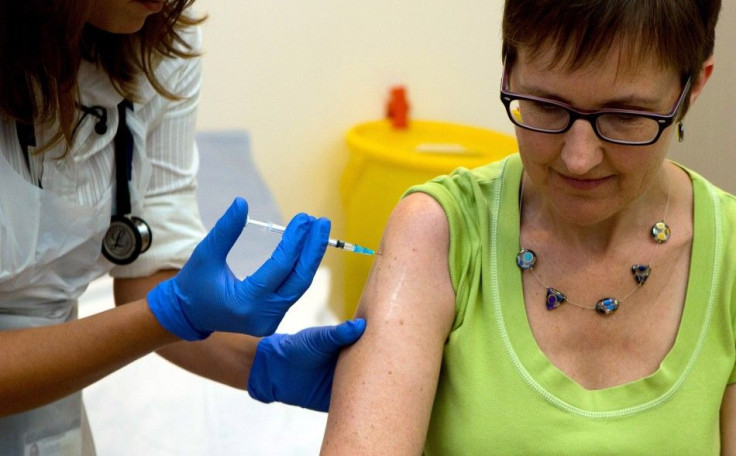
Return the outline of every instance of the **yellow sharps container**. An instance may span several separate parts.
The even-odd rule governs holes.
[[[344,238],[363,246],[374,249],[378,248],[384,227],[391,212],[403,193],[413,185],[425,182],[439,175],[447,174],[458,167],[474,168],[500,159],[518,150],[515,138],[507,134],[470,126],[430,121],[412,120],[407,129],[394,129],[388,120],[359,124],[349,130],[346,139],[349,149],[349,160],[341,180],[340,189],[345,215],[345,231]],[[343,318],[350,318],[355,311],[372,263],[372,257],[355,254],[345,255]]]

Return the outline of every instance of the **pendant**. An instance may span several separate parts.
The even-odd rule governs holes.
[[[670,237],[671,231],[668,225],[663,220],[654,224],[651,229],[651,234],[655,241],[660,244],[666,242]]]
[[[604,298],[597,302],[595,306],[596,312],[602,315],[609,315],[617,310],[619,306],[619,301],[615,298]]]
[[[546,306],[547,310],[553,310],[559,307],[566,300],[566,296],[564,294],[553,288],[548,288],[546,298]]]
[[[535,264],[537,259],[536,255],[532,250],[523,249],[516,255],[516,261],[519,268],[523,270],[528,270],[533,268]]]
[[[651,267],[648,265],[640,264],[632,265],[632,272],[637,283],[641,286],[645,283],[649,276],[651,272]]]

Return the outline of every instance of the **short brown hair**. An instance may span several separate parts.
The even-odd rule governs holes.
[[[502,57],[509,63],[513,63],[517,57],[520,46],[532,53],[532,57],[542,50],[551,48],[555,51],[554,62],[572,70],[605,58],[615,41],[622,43],[634,52],[632,64],[645,60],[656,59],[663,67],[675,69],[681,76],[683,81],[690,76],[697,78],[704,62],[713,54],[716,25],[721,6],[720,0],[506,0],[503,14],[502,37]]]
[[[140,31],[134,34],[110,34],[86,24],[92,7],[92,0],[2,0],[0,4],[0,115],[23,123],[59,121],[60,129],[57,139],[65,138],[70,144],[76,115],[75,104],[78,100],[77,72],[82,59],[87,59],[102,66],[121,95],[134,100],[137,94],[134,82],[137,75],[144,74],[158,92],[170,98],[177,98],[155,78],[154,70],[160,59],[172,56],[190,58],[198,55],[187,47],[181,36],[182,28],[200,23],[205,19],[189,17],[185,12],[194,0],[166,0],[161,12],[149,17]]]

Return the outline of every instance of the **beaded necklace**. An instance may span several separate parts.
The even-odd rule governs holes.
[[[566,302],[574,306],[590,310],[594,310],[601,315],[610,315],[618,309],[619,305],[641,288],[646,282],[652,272],[651,263],[656,252],[656,246],[665,242],[670,238],[671,232],[665,221],[669,206],[670,190],[668,185],[667,198],[663,218],[652,226],[650,233],[655,243],[655,250],[652,254],[648,263],[644,264],[632,264],[631,271],[636,284],[623,298],[607,297],[601,299],[593,306],[584,305],[569,300],[565,294],[559,290],[545,284],[537,274],[534,268],[538,260],[537,255],[531,249],[526,249],[520,244],[520,251],[516,257],[517,266],[523,271],[530,271],[535,280],[547,290],[545,303],[547,310],[553,310]],[[521,218],[524,184],[524,177],[522,177],[519,199],[519,213]]]

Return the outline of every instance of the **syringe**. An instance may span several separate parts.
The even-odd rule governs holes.
[[[374,251],[368,248],[355,244],[350,243],[343,241],[329,238],[328,245],[330,246],[348,251],[369,255],[375,255]],[[268,222],[264,222],[248,218],[246,224],[249,225],[259,226],[269,231],[276,233],[283,234],[286,229],[285,227]]]

